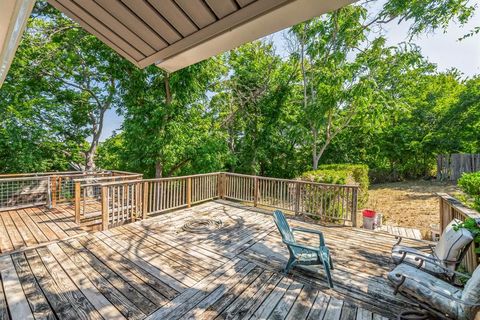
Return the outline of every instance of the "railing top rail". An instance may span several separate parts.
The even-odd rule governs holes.
[[[76,178],[75,177],[74,182],[88,182],[95,178],[96,181],[103,180],[113,180],[129,178],[129,179],[134,178],[140,178],[143,176],[140,174],[136,174],[138,175],[130,175],[116,176],[98,177]],[[97,182],[95,182],[90,183],[93,184]]]
[[[98,182],[82,185],[85,186],[92,186],[101,184],[106,186],[120,184],[128,184],[142,182],[157,182],[173,180],[180,180],[190,178],[200,177],[205,176],[213,176],[221,174],[225,174],[228,176],[235,176],[251,178],[257,178],[261,180],[278,181],[282,181],[302,184],[320,186],[324,187],[347,188],[358,189],[360,185],[356,184],[332,184],[290,179],[286,179],[266,177],[261,176],[247,175],[234,173],[218,172],[210,173],[192,175],[169,177],[161,178],[143,179],[129,180],[106,182]],[[121,176],[107,177],[103,180],[126,178],[131,177],[138,177],[133,175],[131,176]],[[75,179],[75,181],[84,181],[89,179]],[[101,180],[103,178],[97,178],[97,180]],[[143,175],[138,175],[139,178]]]
[[[6,178],[25,177],[33,177],[44,176],[63,175],[75,175],[82,174],[85,172],[77,171],[67,171],[63,172],[53,172],[33,173],[28,173],[8,174],[0,174],[0,179]]]
[[[116,170],[108,170],[109,172],[114,173],[125,175],[139,175],[143,176],[144,175],[139,173],[133,172],[124,171]]]
[[[34,176],[30,177],[25,177],[7,178],[0,178],[0,183],[18,181],[26,181],[39,180],[43,180],[47,181],[49,177],[50,176]]]
[[[214,173],[197,174],[193,175],[179,176],[172,177],[158,178],[147,179],[143,179],[143,181],[151,182],[160,181],[171,180],[175,180],[189,178],[205,176],[213,176],[219,174],[223,172],[212,172]]]
[[[101,175],[112,174],[110,173],[112,172],[104,170],[106,171],[94,171],[90,172],[84,171],[76,171],[54,172],[32,173],[9,174],[0,174],[0,179],[4,179],[22,177],[38,177],[59,176],[73,176],[94,175]]]
[[[478,219],[480,218],[480,213],[475,210],[465,206],[457,199],[445,193],[437,193],[437,196],[446,201],[449,205],[462,214],[467,217]]]
[[[108,186],[121,185],[132,184],[144,182],[147,180],[140,179],[136,179],[134,180],[125,180],[121,181],[105,182],[96,182],[88,184],[82,184],[81,187],[103,186]]]
[[[336,187],[344,187],[353,188],[357,188],[360,186],[357,184],[336,184],[322,183],[310,181],[291,179],[276,178],[270,177],[259,176],[242,174],[234,173],[226,173],[227,175],[243,177],[256,178],[264,180],[270,180],[281,181],[297,183],[323,186]]]
[[[173,180],[180,180],[190,178],[209,176],[214,176],[219,174],[222,172],[214,172],[216,173],[211,173],[201,174],[182,176],[170,177],[161,178],[143,179],[117,181],[101,183],[96,183],[81,185],[83,186],[87,186],[100,185],[107,186],[123,184],[130,184],[142,182],[159,182]]]

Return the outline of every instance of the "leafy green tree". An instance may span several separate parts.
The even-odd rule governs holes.
[[[34,102],[33,108],[41,115],[44,110],[53,111],[46,117],[37,118],[36,129],[44,129],[46,134],[56,135],[57,140],[63,141],[63,147],[75,143],[80,147],[73,150],[60,150],[56,153],[83,151],[86,171],[95,169],[94,157],[103,128],[105,112],[114,106],[116,93],[115,66],[121,61],[117,54],[93,36],[86,32],[74,22],[48,5],[43,1],[39,1],[28,23],[28,27],[2,91],[5,95],[3,102],[21,99],[27,104]],[[71,159],[79,160],[78,155],[71,155]]]
[[[197,172],[215,170],[222,166],[226,146],[220,132],[216,130],[215,115],[208,107],[208,99],[207,94],[217,82],[222,70],[215,60],[208,60],[169,75],[155,66],[140,70],[125,61],[120,69],[123,76],[120,81],[120,91],[123,104],[122,108],[124,117],[123,131],[124,151],[128,159],[127,164],[132,170],[144,172],[146,176],[162,177],[192,171]]]
[[[371,23],[387,23],[398,19],[398,23],[406,22],[411,24],[409,30],[412,37],[426,32],[432,32],[441,29],[445,30],[451,22],[456,22],[463,26],[474,14],[477,6],[468,0],[419,0],[413,1],[393,0],[386,1],[378,15],[373,19]],[[478,32],[478,27],[472,33]]]
[[[292,112],[290,100],[292,91],[292,84],[296,76],[295,66],[284,62],[276,55],[272,43],[257,41],[243,46],[226,54],[226,62],[229,72],[228,76],[223,80],[220,90],[212,101],[212,107],[218,110],[221,117],[221,126],[227,134],[230,154],[229,170],[253,174],[260,174],[279,175],[281,172],[275,172],[273,162],[280,161],[285,165],[285,152],[292,152],[292,145],[288,138],[294,128],[291,122],[286,122],[288,118],[294,116],[294,111]]]

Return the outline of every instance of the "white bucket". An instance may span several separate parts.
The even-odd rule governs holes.
[[[373,230],[375,228],[376,218],[377,217],[368,218],[370,217],[363,217],[363,228],[366,229]]]

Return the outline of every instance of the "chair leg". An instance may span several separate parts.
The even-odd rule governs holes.
[[[332,259],[330,253],[328,253],[329,264],[330,266],[330,270],[334,270],[334,267]]]
[[[333,288],[333,283],[330,271],[331,269],[329,262],[326,261],[328,260],[324,260],[323,263],[324,268],[325,272],[328,282],[330,288]]]
[[[286,266],[283,271],[284,271],[285,274],[288,274],[291,269],[295,264],[296,261],[294,257],[290,257],[288,261]]]

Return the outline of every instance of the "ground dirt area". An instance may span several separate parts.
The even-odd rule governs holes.
[[[435,194],[442,192],[451,194],[458,191],[457,187],[451,183],[419,180],[391,183],[377,184],[370,186],[369,195],[368,208],[373,209],[378,212],[383,214],[383,223],[396,226],[409,227],[419,229],[425,239],[430,239],[430,224],[439,223],[439,208],[438,199]]]

